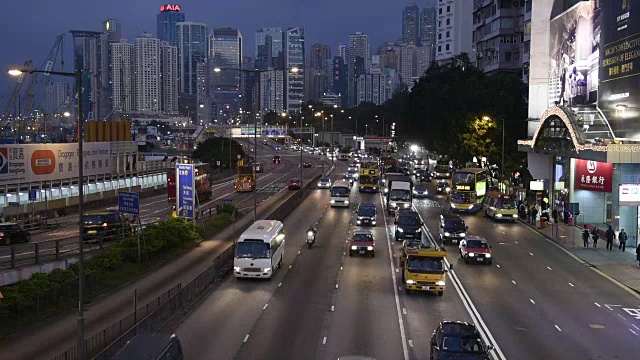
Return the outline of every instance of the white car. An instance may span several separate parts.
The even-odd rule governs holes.
[[[322,178],[318,181],[317,186],[320,189],[330,189],[332,185],[332,183],[330,179],[325,177],[326,178]]]

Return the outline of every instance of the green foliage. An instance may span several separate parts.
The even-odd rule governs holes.
[[[235,140],[231,139],[231,158],[229,152],[229,138],[217,137],[211,137],[198,144],[197,148],[192,153],[193,158],[209,163],[213,166],[220,160],[222,167],[228,167],[230,159],[231,159],[231,167],[234,167],[237,159],[237,154],[244,158],[245,157],[245,153],[241,145]]]
[[[489,158],[496,157],[498,151],[493,140],[489,136],[493,130],[497,127],[495,120],[486,117],[473,119],[467,122],[467,131],[462,134],[463,150],[472,156],[476,156],[480,157],[484,156]]]
[[[234,216],[232,213],[224,212],[218,214],[218,215],[209,219],[204,222],[204,224],[198,227],[198,232],[203,239],[207,239],[211,237],[217,233],[225,227],[233,222]]]
[[[219,204],[216,206],[216,210],[217,214],[234,214],[237,212],[237,208],[232,204]]]

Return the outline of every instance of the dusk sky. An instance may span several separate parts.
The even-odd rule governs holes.
[[[254,34],[258,28],[273,26],[303,26],[305,31],[307,49],[313,43],[330,44],[334,56],[339,43],[347,44],[349,34],[359,31],[369,34],[372,50],[386,41],[395,40],[401,36],[401,23],[402,9],[409,1],[389,0],[324,0],[320,1],[302,0],[207,0],[183,0],[178,2],[186,16],[186,21],[205,22],[211,29],[217,27],[234,27],[240,29],[244,40],[244,54],[254,56]],[[56,35],[65,33],[64,71],[73,71],[71,48],[72,39],[69,30],[100,30],[101,22],[109,17],[121,21],[122,36],[133,42],[135,37],[146,31],[156,36],[156,17],[163,2],[155,0],[116,0],[106,1],[84,0],[18,0],[3,2],[3,18],[0,24],[2,39],[0,55],[0,106],[4,105],[16,81],[5,73],[10,65],[22,65],[27,59],[32,59],[35,66],[40,66],[54,43]],[[428,0],[416,2],[421,8]]]

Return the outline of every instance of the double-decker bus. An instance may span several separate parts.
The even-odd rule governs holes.
[[[433,174],[433,178],[438,179],[450,179],[453,171],[449,160],[442,159],[438,159],[436,163]]]
[[[485,169],[479,168],[463,168],[453,173],[452,180],[452,185],[450,197],[450,207],[452,211],[467,212],[476,212],[482,209],[482,201],[487,191],[487,173]]]
[[[198,201],[200,204],[211,199],[212,193],[210,179],[210,168],[208,163],[194,163],[195,181],[195,187]],[[167,169],[167,181],[168,203],[172,204],[176,204],[176,170],[174,166]]]
[[[253,165],[249,165],[247,166],[242,166],[238,167],[238,171],[235,179],[234,186],[236,192],[252,192],[255,188],[255,181]]]
[[[368,192],[377,193],[379,188],[379,167],[378,162],[370,159],[366,159],[360,164],[360,168],[358,188],[359,192]]]

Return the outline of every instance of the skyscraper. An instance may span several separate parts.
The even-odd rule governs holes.
[[[209,67],[207,63],[199,62],[196,67],[197,80],[196,103],[197,111],[198,125],[203,125],[211,122],[210,112],[211,106],[209,99]]]
[[[162,5],[157,16],[157,35],[160,40],[169,42],[170,45],[177,46],[177,31],[176,24],[180,22],[185,22],[185,14],[181,12],[181,5]]]
[[[267,28],[263,28],[256,31],[255,40],[255,67],[258,69],[263,70],[271,68],[282,68],[283,64],[279,64],[278,58],[283,51],[283,30],[279,27],[269,27]]]
[[[117,19],[109,18],[104,21],[102,27],[103,31],[107,34],[107,39],[110,41],[116,42],[120,41],[122,37],[121,34],[121,27],[120,23]]]
[[[179,65],[178,70],[179,92],[191,95],[196,95],[197,91],[197,64],[206,62],[207,56],[209,51],[208,46],[207,33],[208,35],[207,25],[203,23],[185,22],[176,23],[177,48],[178,52],[178,61]]]
[[[46,91],[46,106],[44,110],[46,113],[51,114],[69,111],[74,103],[73,99],[70,97],[76,92],[73,92],[73,84],[59,81],[51,81],[48,85]]]
[[[344,58],[340,56],[334,56],[332,63],[332,86],[333,84],[332,92],[336,94],[340,95],[341,103],[341,107],[345,108],[348,107],[347,96],[347,83],[348,85],[347,76],[347,67],[344,61]]]
[[[284,70],[268,70],[260,73],[260,114],[263,116],[270,112],[282,113],[285,109],[284,104]]]
[[[107,118],[114,114],[113,93],[113,79],[111,78],[113,62],[112,57],[111,45],[117,43],[122,39],[120,22],[116,19],[109,18],[102,22],[101,30],[104,32],[100,37],[101,72],[100,81],[100,112],[106,120]]]
[[[306,70],[307,79],[305,85],[308,90],[305,96],[307,99],[315,101],[320,101],[324,93],[329,92],[329,73],[326,66],[330,66],[331,50],[329,45],[321,44],[313,44],[310,49],[309,64],[308,68]]]
[[[128,114],[135,110],[135,89],[134,85],[135,79],[135,48],[134,44],[128,43],[126,39],[111,44],[110,66],[111,92],[111,102],[113,109],[114,116],[122,116],[122,114]]]
[[[136,106],[136,110],[140,112],[156,114],[160,111],[161,88],[160,49],[160,39],[153,38],[151,34],[144,34],[136,38],[135,45],[136,64],[135,83],[136,97],[135,95]]]
[[[465,0],[454,0],[456,1],[439,2],[438,7],[436,51],[435,59],[440,64],[449,62],[453,57],[463,53],[469,54],[470,59],[473,55],[472,50],[472,29],[473,23],[472,19],[473,7],[474,2]]]
[[[284,41],[285,79],[285,110],[290,114],[301,111],[303,101],[304,101],[305,44],[304,29],[300,27],[294,27],[286,29]],[[295,68],[299,70],[296,72],[291,71]]]
[[[241,80],[240,71],[231,69],[240,69],[242,65],[242,35],[238,29],[228,28],[219,28],[213,30],[212,39],[212,49],[210,49],[210,60],[213,67],[224,69],[218,73],[213,74],[211,81],[214,88],[213,93],[214,100],[217,111],[216,118],[219,122],[223,122],[229,119],[240,107],[240,86]]]
[[[258,99],[257,98],[258,92],[255,87],[257,79],[256,73],[246,72],[241,73],[241,83],[242,101],[241,106],[243,110],[253,113],[257,108]],[[242,69],[256,69],[254,58],[250,56],[243,56],[242,65]]]
[[[357,100],[357,81],[360,75],[365,73],[368,67],[370,58],[369,55],[370,50],[367,35],[357,31],[355,34],[351,34],[349,38],[349,47],[347,57],[347,101],[348,107],[352,107],[356,106]],[[358,66],[357,62],[360,57],[362,60],[362,66]]]
[[[436,5],[432,4],[427,4],[422,10],[421,14],[420,37],[421,46],[430,48],[434,48],[433,49],[432,53],[435,58],[436,34],[436,30],[437,26],[436,17],[437,9]]]
[[[99,119],[100,115],[99,110],[100,106],[99,101],[102,71],[102,60],[101,51],[103,50],[101,44],[101,38],[102,32],[75,30],[70,30],[73,40],[74,70],[83,69],[83,77],[82,86],[85,90],[82,100],[83,110],[83,115],[85,120]]]
[[[410,2],[404,9],[402,15],[402,42],[409,45],[419,45],[420,27],[420,11],[418,7],[415,2]]]
[[[166,41],[160,41],[161,91],[161,111],[165,114],[173,114],[178,112],[178,54],[177,47],[170,45],[170,43]]]

